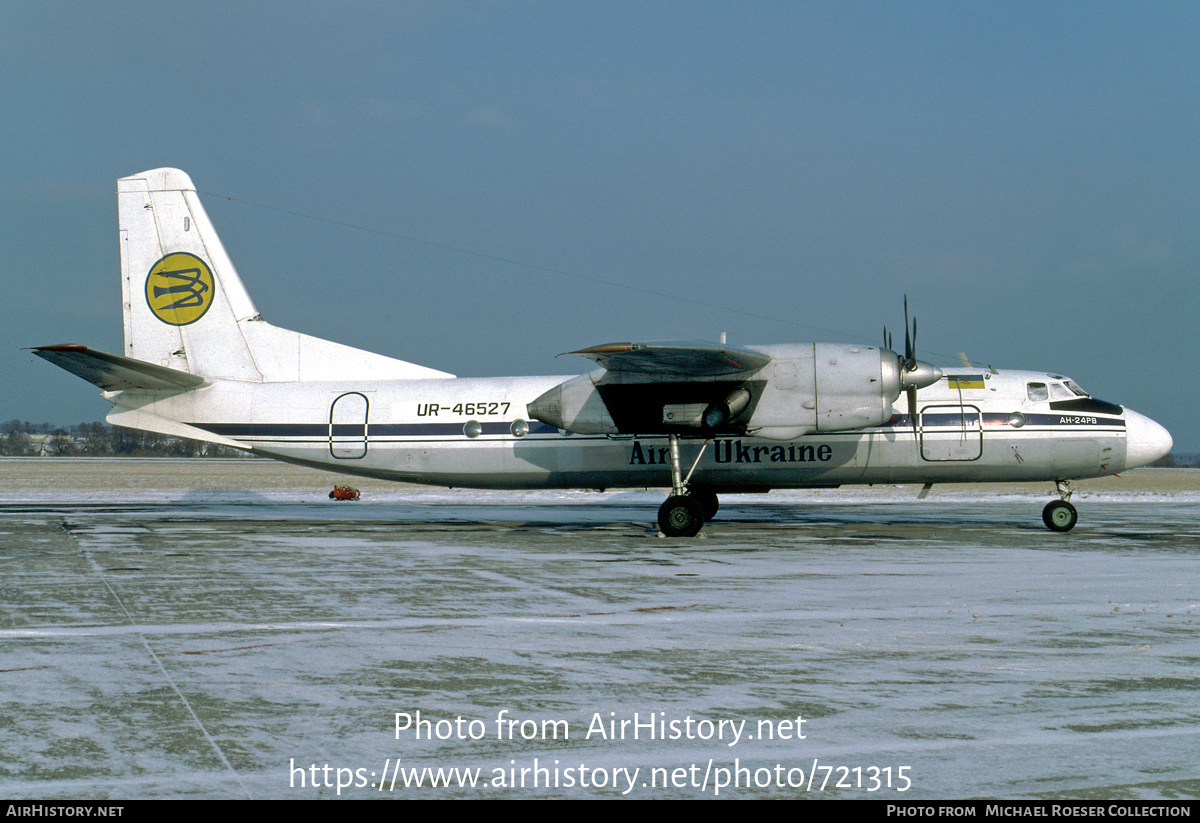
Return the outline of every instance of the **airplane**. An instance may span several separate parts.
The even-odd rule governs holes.
[[[438,486],[495,489],[669,488],[657,520],[664,537],[693,537],[717,514],[720,494],[861,484],[922,484],[921,498],[935,483],[1047,481],[1059,494],[1044,507],[1043,521],[1051,531],[1069,532],[1079,517],[1070,501],[1073,480],[1112,474],[1151,463],[1171,450],[1167,429],[1140,413],[1094,398],[1067,377],[1052,373],[974,368],[964,356],[962,369],[951,374],[915,358],[916,320],[910,328],[905,302],[905,352],[895,353],[885,328],[885,346],[819,343],[742,346],[700,340],[610,343],[577,350],[599,367],[579,376],[465,378],[270,325],[260,316],[185,172],[162,167],[117,181],[125,353],[119,356],[76,344],[35,347],[33,353],[97,385],[114,408],[106,415],[111,424],[225,445],[283,461],[353,475]]]

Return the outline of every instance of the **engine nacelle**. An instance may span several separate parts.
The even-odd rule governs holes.
[[[859,429],[881,425],[893,416],[892,404],[901,395],[901,367],[899,359],[893,352],[873,347],[835,344],[812,344],[799,346],[761,347],[774,358],[759,374],[767,377],[767,386],[746,426],[748,433],[771,439],[786,440],[810,433]]]
[[[817,430],[822,432],[873,427],[887,422],[893,415],[893,404],[901,395],[901,369],[899,358],[890,351],[867,347],[816,344],[813,349],[816,372],[816,392]]]
[[[751,373],[691,377],[674,373],[594,372],[560,383],[528,405],[529,416],[558,428],[582,434],[687,434],[698,436],[736,433],[786,441],[814,432],[858,430],[885,424],[894,414],[893,405],[906,388],[927,386],[941,377],[940,370],[922,363],[907,371],[901,358],[889,350],[865,346],[833,344],[761,346],[755,350],[769,356],[771,360]]]
[[[528,415],[532,418],[567,431],[583,434],[615,434],[620,432],[595,386],[606,372],[600,369],[564,382],[545,392],[527,406]]]

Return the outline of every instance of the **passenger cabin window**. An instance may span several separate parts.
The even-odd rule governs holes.
[[[1049,400],[1049,390],[1047,384],[1038,382],[1027,383],[1027,396],[1030,401],[1041,402]]]

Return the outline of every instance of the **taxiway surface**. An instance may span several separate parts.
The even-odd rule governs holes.
[[[364,501],[334,504],[325,497],[336,476],[260,461],[126,461],[0,460],[0,795],[16,798],[273,797],[602,797],[1071,798],[1200,797],[1197,724],[1200,719],[1200,472],[1145,470],[1080,487],[1078,528],[1066,535],[1045,531],[1038,516],[1050,489],[952,488],[919,502],[912,487],[728,497],[700,540],[662,540],[652,525],[661,493],[479,493],[359,483]],[[438,768],[453,785],[432,788]]]

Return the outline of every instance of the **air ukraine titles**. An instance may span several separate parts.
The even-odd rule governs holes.
[[[832,446],[825,444],[817,446],[809,444],[803,445],[744,445],[741,440],[716,439],[714,443],[715,449],[714,456],[716,463],[790,463],[827,462],[832,459]],[[636,439],[632,446],[629,465],[650,465],[669,464],[669,448],[665,446],[645,446]]]

